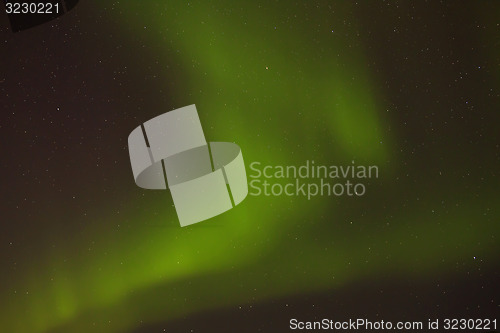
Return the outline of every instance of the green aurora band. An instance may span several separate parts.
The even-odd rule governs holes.
[[[465,266],[473,265],[471,254],[493,259],[499,254],[499,243],[486,236],[498,233],[498,224],[483,216],[486,205],[500,203],[494,182],[484,190],[482,199],[466,196],[447,214],[431,213],[432,203],[452,196],[461,187],[450,177],[437,184],[435,177],[416,184],[408,182],[395,186],[393,180],[410,169],[415,173],[422,172],[417,165],[405,166],[396,144],[403,134],[388,130],[392,120],[386,115],[387,101],[367,58],[352,6],[349,2],[335,2],[333,16],[327,1],[320,5],[224,1],[217,4],[150,1],[128,1],[119,4],[123,25],[147,35],[147,42],[158,46],[166,67],[174,53],[183,68],[182,77],[166,77],[162,80],[175,80],[178,87],[170,108],[196,103],[209,141],[234,141],[241,146],[246,166],[256,160],[273,165],[298,165],[313,158],[319,164],[348,165],[354,159],[358,164],[379,165],[380,177],[367,185],[367,194],[362,198],[331,198],[249,197],[240,205],[215,219],[185,228],[180,228],[168,192],[145,192],[150,207],[136,208],[131,202],[129,211],[114,213],[99,212],[100,217],[74,239],[62,239],[57,247],[38,255],[35,265],[29,257],[20,263],[19,275],[10,277],[12,284],[2,286],[1,330],[7,332],[120,332],[132,330],[143,323],[166,321],[204,310],[251,303],[292,295],[332,290],[363,279],[388,275],[417,278],[454,274],[456,262],[470,257]],[[400,209],[409,186],[419,201],[411,201],[404,211]],[[393,211],[389,229],[381,206]],[[316,25],[331,25],[335,32],[317,30]],[[159,211],[154,221],[146,212],[148,208]]]

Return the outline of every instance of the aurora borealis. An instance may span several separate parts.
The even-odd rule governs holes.
[[[386,320],[442,318],[446,316],[494,319],[499,307],[499,233],[500,97],[500,3],[496,1],[377,1],[353,3],[342,1],[289,2],[285,1],[81,1],[75,9],[55,21],[14,35],[8,28],[6,16],[2,18],[0,90],[1,102],[0,138],[2,153],[0,320],[0,332],[180,332],[287,332],[290,317],[312,320],[327,315],[339,320],[361,317]],[[169,191],[146,191],[134,186],[126,140],[131,130],[160,113],[196,103],[207,141],[234,141],[241,147],[247,171],[254,160],[267,165],[303,165],[307,160],[326,165],[377,165],[379,178],[367,180],[363,197],[329,197],[248,196],[240,205],[222,215],[190,227],[180,228]]]

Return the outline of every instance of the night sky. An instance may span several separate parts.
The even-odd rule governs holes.
[[[500,319],[500,223],[500,1],[211,1],[114,1],[82,0],[73,10],[54,21],[13,34],[5,14],[0,15],[0,147],[2,154],[0,166],[0,332],[288,332],[290,318],[309,321],[325,318],[342,321],[360,318],[389,321],[455,318]],[[181,229],[169,191],[147,191],[135,186],[126,141],[131,130],[159,114],[195,103],[208,141],[236,142],[241,148],[247,169],[254,160],[266,165],[302,165],[308,160],[327,165],[378,165],[380,177],[366,181],[366,195],[359,197],[249,196],[234,209],[204,222]]]

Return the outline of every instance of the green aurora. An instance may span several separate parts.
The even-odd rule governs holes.
[[[17,257],[16,270],[9,270],[0,287],[0,331],[5,332],[128,332],[146,323],[166,322],[203,311],[261,302],[282,297],[335,290],[366,279],[388,276],[405,279],[432,279],[436,277],[453,276],[478,266],[475,257],[483,258],[485,269],[495,267],[499,254],[498,175],[483,170],[498,170],[498,157],[476,154],[474,148],[453,149],[453,134],[463,126],[459,119],[436,129],[444,139],[437,143],[438,134],[430,134],[422,139],[430,145],[416,158],[408,147],[422,138],[405,132],[391,95],[399,89],[385,87],[387,79],[372,62],[374,51],[365,34],[368,20],[358,6],[350,2],[330,1],[297,3],[225,1],[218,2],[150,1],[123,1],[110,4],[83,1],[74,11],[82,23],[93,14],[124,33],[119,35],[125,45],[146,45],[133,54],[122,55],[139,62],[158,61],[160,89],[176,88],[155,110],[136,114],[138,124],[152,115],[189,104],[197,104],[208,141],[234,141],[241,147],[248,173],[250,162],[257,161],[271,165],[303,165],[307,159],[323,165],[378,165],[380,177],[367,180],[367,193],[361,197],[251,197],[223,215],[189,227],[179,228],[169,192],[136,189],[125,153],[120,155],[120,177],[130,171],[130,178],[114,179],[129,191],[118,195],[125,208],[119,209],[106,205],[107,195],[89,185],[82,196],[97,196],[103,203],[87,216],[72,215],[72,223],[86,225],[80,232],[69,235],[54,229],[56,242],[39,253]],[[434,110],[422,110],[422,116],[445,107],[445,99],[455,98],[450,87]],[[491,124],[499,120],[497,109],[482,110]],[[32,218],[44,224],[61,217],[56,214]],[[499,58],[486,48],[480,56],[493,63]],[[486,30],[476,33],[485,41],[496,32]],[[122,134],[133,128],[134,120],[120,125]],[[419,61],[410,54],[408,68],[419,68]],[[410,11],[409,2],[401,2],[400,15]],[[498,83],[498,62],[490,80]],[[484,137],[494,135],[496,129],[487,126]],[[479,8],[473,15],[480,17],[488,10]],[[106,41],[103,33],[95,43]],[[124,52],[131,52],[134,46],[124,47]]]

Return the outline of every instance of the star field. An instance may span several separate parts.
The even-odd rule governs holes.
[[[426,320],[430,318],[493,318],[499,311],[499,208],[500,116],[500,57],[498,1],[384,1],[362,2],[324,1],[215,1],[81,1],[78,6],[55,21],[15,34],[10,31],[6,15],[0,15],[0,69],[1,221],[0,228],[0,331],[13,332],[286,332],[291,317],[313,320],[328,316],[340,320],[360,317],[389,320]],[[134,186],[126,141],[131,129],[163,112],[196,103],[207,141],[235,141],[241,146],[247,169],[252,160],[271,165],[301,165],[308,159],[324,165],[378,165],[381,177],[369,180],[363,197],[250,197],[231,211],[205,222],[180,229],[169,191],[146,191]]]

